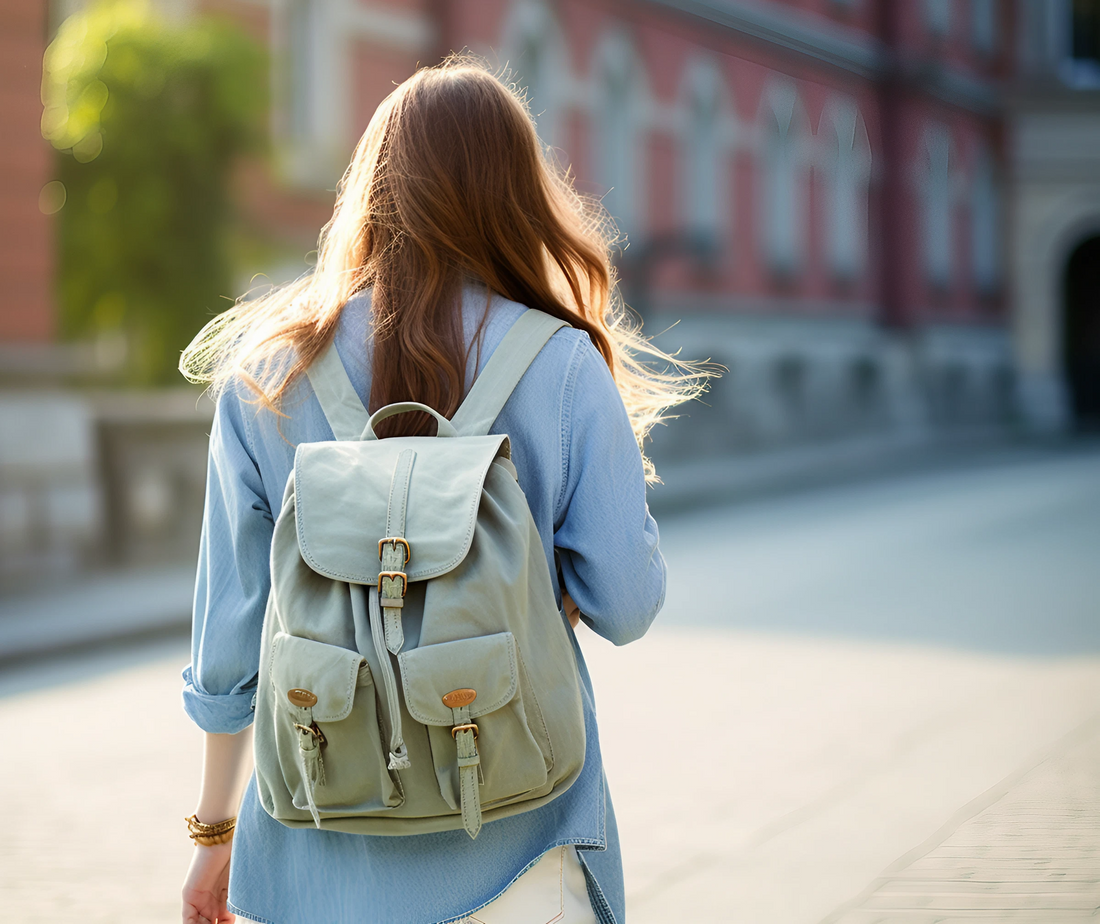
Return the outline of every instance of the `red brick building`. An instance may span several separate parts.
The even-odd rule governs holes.
[[[40,191],[51,178],[51,150],[40,134],[41,105],[40,98],[42,56],[49,39],[47,0],[0,0],[0,121],[5,139],[0,144],[0,343],[46,342],[53,334],[54,326],[51,305],[51,282],[53,255],[48,217],[40,209]]]
[[[713,3],[567,0],[437,0],[431,3],[209,0],[200,6],[236,16],[267,37],[273,51],[274,129],[280,182],[298,190],[331,188],[378,101],[418,64],[466,48],[510,69],[529,94],[542,136],[573,168],[581,188],[601,195],[629,242],[620,263],[630,297],[657,330],[680,318],[677,336],[691,354],[712,355],[732,368],[692,437],[702,450],[767,446],[857,431],[1004,418],[1010,411],[1012,357],[1007,333],[1004,270],[1005,87],[1013,65],[1013,9],[1001,2],[836,0]],[[287,241],[312,239],[325,211],[307,217],[258,181],[248,197]],[[303,267],[297,258],[281,271],[290,276]]]
[[[699,293],[717,297],[721,309],[778,298],[807,312],[873,316],[901,326],[929,319],[986,320],[1001,317],[1000,183],[1003,176],[1003,84],[1009,65],[1012,21],[1006,4],[991,2],[880,3],[876,0],[728,3],[459,0],[430,3],[253,2],[218,0],[200,6],[231,13],[267,36],[275,54],[273,130],[280,141],[280,173],[292,186],[330,188],[378,101],[419,62],[436,60],[442,50],[467,48],[510,67],[529,91],[542,135],[573,166],[582,188],[602,194],[635,249],[671,235],[699,232],[714,239],[706,273],[693,273],[674,256],[665,257],[652,286],[665,297]]]
[[[764,446],[855,431],[1002,419],[1014,412],[1013,370],[1046,382],[1046,417],[1057,418],[1058,349],[1011,348],[1009,330],[1031,315],[1012,299],[1020,287],[1006,258],[1013,215],[1013,102],[1036,77],[1034,45],[1043,34],[1045,69],[1081,100],[1089,96],[1077,35],[1086,4],[1055,0],[324,0],[157,0],[167,16],[221,13],[239,21],[272,49],[274,166],[241,170],[239,188],[255,223],[285,245],[285,265],[242,268],[241,287],[256,269],[283,278],[297,274],[330,209],[335,182],[378,101],[417,66],[464,47],[510,68],[528,90],[543,138],[572,166],[581,188],[601,195],[629,241],[620,263],[630,298],[658,330],[674,318],[687,352],[712,355],[733,370],[715,391],[710,423],[726,447]],[[47,37],[42,3],[7,4],[4,105],[16,130],[3,151],[16,167],[5,174],[3,340],[50,335],[48,222],[37,210],[38,191],[48,176],[48,150],[37,138],[37,63]],[[53,9],[54,22],[81,2],[68,0]]]

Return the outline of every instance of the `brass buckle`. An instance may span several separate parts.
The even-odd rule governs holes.
[[[454,726],[451,730],[452,738],[454,739],[459,731],[471,731],[472,729],[475,741],[478,739],[478,725],[472,723]]]
[[[379,540],[378,547],[378,552],[379,560],[382,560],[383,546],[388,543],[392,544],[395,548],[399,545],[404,548],[406,566],[411,559],[411,548],[407,540],[402,537],[388,537]]]
[[[382,578],[388,578],[392,580],[400,579],[402,583],[401,597],[405,596],[407,592],[407,587],[408,581],[406,573],[402,571],[380,571],[378,577],[380,591]]]
[[[315,722],[307,726],[295,722],[294,727],[299,730],[304,732],[308,732],[316,739],[319,746],[327,743],[326,738]]]

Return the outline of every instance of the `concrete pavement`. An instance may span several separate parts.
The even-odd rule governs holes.
[[[1100,464],[1093,455],[832,491],[708,512],[663,525],[662,537],[672,572],[669,607],[649,637],[619,650],[587,632],[581,635],[596,685],[604,752],[622,834],[631,924],[684,921],[813,924],[990,920],[1095,921],[1100,863],[1100,632],[1100,512]],[[182,823],[196,796],[199,736],[178,710],[179,672],[187,646],[172,640],[150,650],[100,654],[0,672],[0,700],[17,734],[0,765],[0,790],[9,795],[8,834],[0,842],[0,905],[13,920],[62,924],[132,919],[152,924],[177,921],[177,891],[189,851]]]
[[[874,881],[896,859],[932,836],[974,798],[1036,762],[1100,713],[1100,661],[1094,658],[1037,662],[839,642],[826,642],[685,630],[677,634],[659,632],[634,648],[602,652],[592,659],[603,688],[648,690],[670,660],[682,664],[674,677],[704,706],[685,710],[682,703],[648,703],[644,711],[626,695],[601,701],[601,718],[610,780],[619,806],[632,922],[820,922]],[[668,757],[639,765],[637,741],[649,728],[669,729]]]

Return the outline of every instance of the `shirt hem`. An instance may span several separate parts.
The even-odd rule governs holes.
[[[578,859],[585,871],[589,897],[599,924],[618,924],[614,912],[605,896],[597,878],[588,865],[581,851],[577,853]]]
[[[255,922],[255,924],[277,924],[277,922],[255,915],[236,906],[231,902],[227,902],[227,910],[236,915],[242,916],[249,922]]]
[[[512,878],[505,887],[478,906],[453,916],[434,922],[434,924],[461,924],[471,915],[485,907],[505,893],[522,875],[530,870],[547,851],[560,847],[572,845],[583,849],[605,850],[607,845],[604,840],[592,838],[580,838],[574,837],[554,841],[547,846]],[[594,910],[601,924],[617,924],[616,919],[594,875],[581,858],[586,874],[586,880],[589,886],[590,901],[594,898],[598,900],[598,906],[594,905]],[[281,924],[279,922],[257,915],[242,908],[229,901],[226,906],[229,911],[257,924]],[[582,857],[578,850],[578,858]]]

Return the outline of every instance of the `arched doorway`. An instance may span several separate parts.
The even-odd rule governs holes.
[[[1100,234],[1082,241],[1072,252],[1066,265],[1064,288],[1063,356],[1074,416],[1077,424],[1091,428],[1100,427]]]

